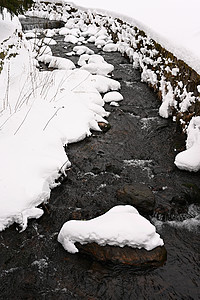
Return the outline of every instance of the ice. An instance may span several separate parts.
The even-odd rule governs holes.
[[[144,248],[149,251],[164,244],[158,233],[156,233],[155,227],[146,219],[140,215],[136,209],[129,205],[120,205],[114,207],[104,214],[96,218],[86,221],[70,220],[65,223],[59,233],[58,240],[68,252],[73,253],[79,252],[75,245],[75,241],[83,244],[95,242],[101,246],[110,245],[123,247],[127,245],[133,248]]]

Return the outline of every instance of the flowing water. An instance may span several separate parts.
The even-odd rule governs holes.
[[[183,149],[185,136],[177,131],[176,124],[169,119],[163,119],[158,116],[159,101],[153,91],[140,81],[140,72],[133,69],[129,61],[118,53],[104,53],[90,44],[88,46],[104,56],[105,60],[116,67],[112,77],[121,83],[121,92],[124,98],[119,107],[106,106],[106,110],[111,112],[108,120],[111,125],[111,129],[105,133],[93,132],[92,136],[79,143],[68,145],[67,153],[72,164],[72,168],[60,186],[54,189],[48,204],[43,206],[45,213],[41,219],[30,221],[27,230],[21,234],[17,233],[14,225],[0,234],[0,299],[132,299],[200,299],[199,286],[199,254],[200,250],[199,223],[200,173],[191,173],[178,170],[173,163],[176,153]],[[117,190],[127,183],[141,182],[151,188],[155,195],[156,202],[154,215],[149,217],[164,240],[168,255],[166,264],[162,267],[155,269],[142,270],[124,266],[99,263],[84,255],[67,253],[57,241],[57,235],[64,222],[70,219],[87,219],[95,217],[105,212],[115,205],[122,204],[116,196]],[[63,37],[58,35],[54,38],[59,42],[57,46],[52,46],[53,54],[66,58]],[[26,22],[32,25],[34,19],[29,18]],[[73,57],[75,63],[79,57]],[[67,45],[70,52],[72,46]]]

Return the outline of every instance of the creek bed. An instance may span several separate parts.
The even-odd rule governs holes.
[[[199,299],[199,252],[200,240],[198,232],[199,226],[190,220],[195,218],[199,209],[198,205],[191,206],[198,196],[192,188],[199,187],[200,173],[190,173],[178,170],[173,163],[176,153],[184,148],[184,140],[185,136],[176,130],[176,124],[169,119],[162,119],[158,114],[159,102],[156,96],[148,86],[140,81],[140,72],[134,69],[127,59],[118,53],[104,53],[89,43],[87,46],[97,53],[102,54],[107,62],[116,66],[112,76],[121,83],[121,92],[124,98],[119,107],[105,106],[106,110],[111,112],[108,120],[112,128],[105,133],[93,132],[92,136],[78,143],[69,145],[67,149],[67,154],[71,162],[72,166],[62,184],[53,190],[48,204],[44,206],[45,214],[38,220],[31,220],[25,232],[17,233],[15,224],[0,234],[0,298],[13,299],[164,299]],[[121,203],[116,196],[116,191],[126,185],[134,182],[142,183],[150,187],[154,193],[156,202],[154,216],[148,216],[155,223],[158,231],[164,240],[168,255],[167,263],[161,268],[143,270],[118,265],[102,264],[86,256],[78,254],[74,255],[67,253],[57,241],[57,235],[64,222],[70,219],[89,219],[100,215],[112,207]],[[55,39],[60,42],[52,48],[53,54],[66,58],[63,46],[67,44],[69,52],[72,46],[63,42],[64,37],[56,35]],[[186,205],[180,207],[172,203],[186,195],[189,200]],[[182,220],[188,220],[184,227]],[[78,57],[71,58],[77,63]]]

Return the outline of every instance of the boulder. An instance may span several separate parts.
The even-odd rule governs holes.
[[[139,212],[145,215],[147,215],[152,214],[154,209],[155,203],[155,199],[154,195],[150,189],[145,185],[137,183],[133,183],[135,184],[127,184],[121,189],[117,191],[117,198],[124,203],[127,204],[134,206]]]
[[[105,245],[107,246],[101,246],[96,243],[81,244],[77,242],[75,245],[78,249],[80,253],[86,254],[99,261],[104,262],[111,262],[115,264],[123,264],[141,268],[146,267],[157,267],[161,266],[166,262],[167,256],[167,252],[164,246],[159,246],[150,251],[143,248],[141,249],[128,247],[128,246],[123,247],[113,246]]]

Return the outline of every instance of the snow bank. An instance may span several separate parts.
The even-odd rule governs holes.
[[[73,2],[79,7],[90,8],[91,12],[96,12],[119,18],[145,31],[146,34],[159,43],[166,49],[174,54],[175,56],[184,61],[200,74],[200,44],[199,33],[200,25],[199,16],[200,4],[199,0],[184,1],[180,0],[169,0],[166,2],[158,0],[148,1],[150,0],[131,1],[127,0],[123,1],[115,1],[114,6],[112,1],[101,0],[98,3],[91,0],[74,0]]]
[[[58,240],[68,252],[73,253],[79,252],[75,245],[76,242],[83,244],[95,242],[101,246],[110,245],[123,247],[127,245],[133,248],[144,248],[147,250],[151,250],[164,244],[158,233],[156,233],[155,227],[146,219],[140,215],[136,209],[128,204],[124,206],[120,205],[112,208],[105,214],[93,219],[86,221],[71,220],[65,223],[59,233]]]
[[[199,116],[197,117],[193,117],[188,127],[187,132],[186,150],[178,154],[175,159],[175,165],[179,168],[184,170],[193,171],[199,171],[200,169],[200,118]]]
[[[12,18],[6,9],[4,9],[2,14],[0,14],[0,43],[1,43],[6,39],[12,35],[14,35],[13,34],[15,30],[19,30],[21,29],[21,25],[17,17],[15,16]]]
[[[100,93],[106,93],[112,90],[117,90],[121,87],[118,82],[102,75],[93,75],[89,72],[76,67],[71,60],[42,53],[42,48],[51,54],[50,46],[43,46],[43,42],[48,43],[53,39],[47,39],[40,40],[36,38],[27,41],[21,32],[16,31],[5,43],[1,44],[1,50],[5,51],[3,62],[3,67],[0,73],[0,112],[0,141],[1,145],[0,152],[0,230],[4,229],[15,222],[19,224],[22,230],[26,230],[28,218],[38,218],[43,214],[43,210],[37,206],[44,202],[47,202],[50,196],[51,189],[57,185],[56,181],[62,174],[66,175],[66,170],[71,165],[65,152],[67,144],[79,141],[90,135],[92,130],[100,130],[98,122],[107,122],[104,118],[110,114],[103,109],[104,101]],[[37,63],[35,58],[47,64],[57,70],[40,72],[35,66]],[[109,65],[99,56],[102,61],[103,67],[98,65],[99,73],[106,75],[105,66]],[[85,50],[91,54],[90,59],[96,60],[92,55],[94,51],[89,51],[89,48],[75,48],[75,51]],[[92,64],[97,65],[96,61]]]

